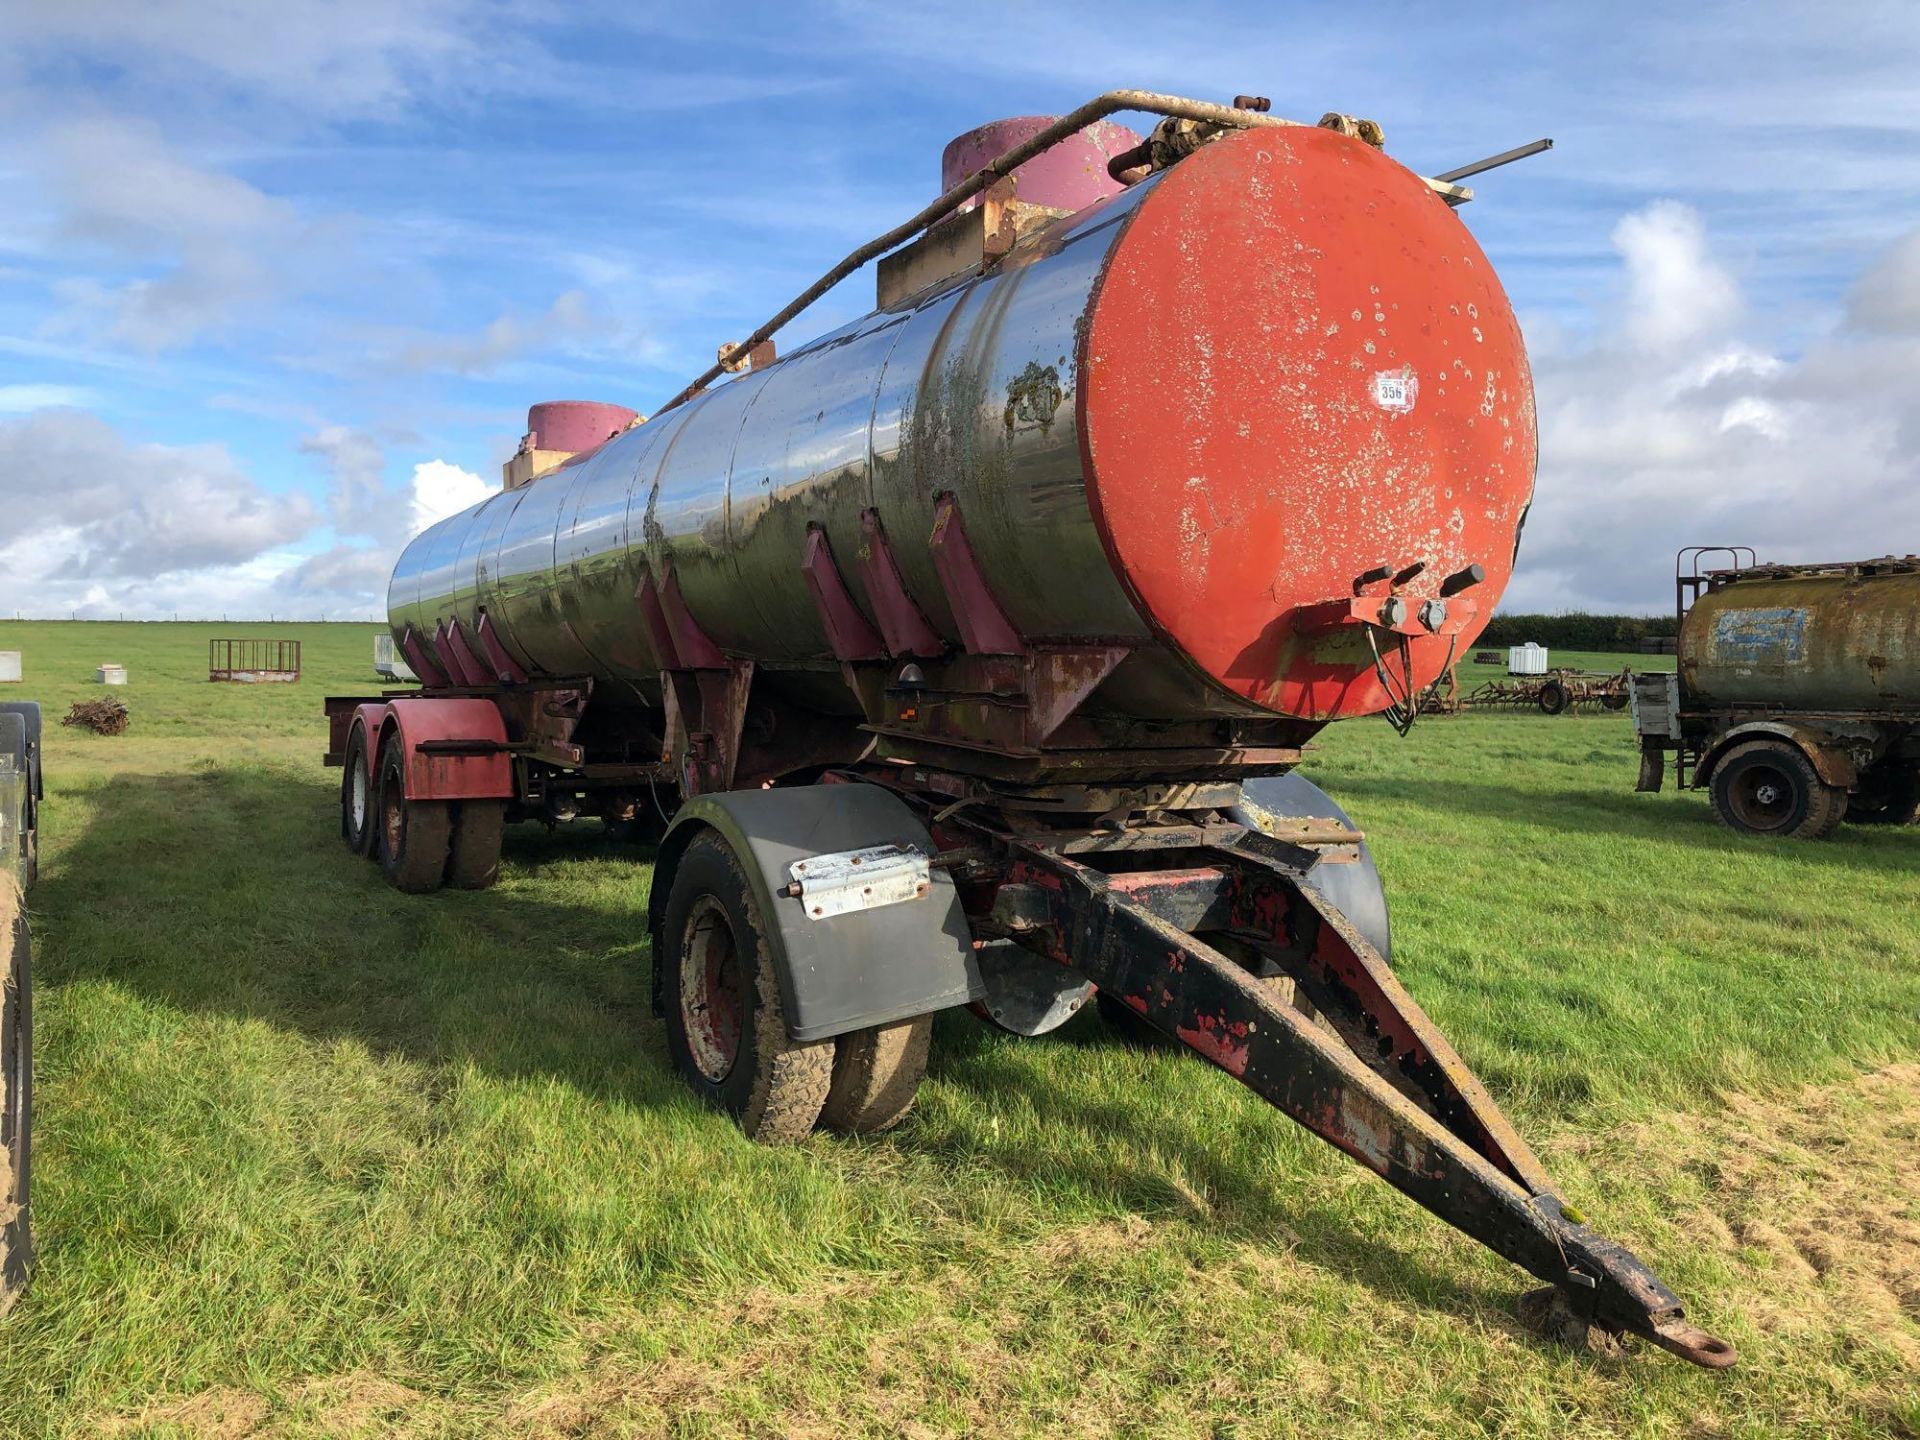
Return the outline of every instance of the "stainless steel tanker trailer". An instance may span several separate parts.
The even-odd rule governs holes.
[[[1587,1226],[1390,968],[1385,902],[1363,838],[1334,803],[1291,770],[1329,721],[1384,713],[1401,725],[1478,631],[1509,576],[1537,461],[1533,396],[1521,333],[1491,264],[1455,214],[1463,171],[1429,181],[1386,157],[1373,123],[1333,114],[1319,125],[1141,92],[1112,92],[1064,118],[999,122],[948,147],[946,192],[918,216],[853,253],[648,421],[616,407],[538,406],[503,493],[426,531],[407,548],[391,582],[390,627],[423,690],[328,701],[345,841],[408,891],[490,883],[508,819],[660,821],[649,908],[653,998],[677,1072],[759,1139],[883,1129],[903,1116],[924,1071],[932,1014],[961,1005],[1021,1036],[1054,1030],[1092,1001],[1199,1054],[1448,1222],[1542,1278],[1578,1316],[1716,1367],[1734,1358],[1631,1253]],[[878,257],[879,305],[867,316],[779,358],[771,335],[824,289]],[[1146,140],[1106,121],[1119,110],[1165,115]]]
[[[1677,663],[1675,672],[1638,675],[1633,686],[1634,719],[1642,753],[1638,790],[1659,791],[1670,756],[1677,788],[1707,788],[1715,817],[1739,832],[1772,837],[1825,838],[1843,822],[1908,825],[1920,819],[1920,556],[1825,564],[1760,564],[1750,547],[1684,548],[1676,559]],[[1726,560],[1719,568],[1701,569],[1708,555]]]

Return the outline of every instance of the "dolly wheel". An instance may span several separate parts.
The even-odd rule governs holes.
[[[18,883],[8,871],[0,868],[0,1313],[6,1312],[24,1284],[34,1257],[30,1225],[30,1179],[32,1104],[32,1033],[30,943],[25,910]]]
[[[835,1042],[798,1042],[790,1038],[764,927],[750,888],[730,847],[717,834],[703,833],[690,843],[675,869],[655,961],[665,967],[662,985],[669,1053],[676,1070],[698,1095],[734,1116],[747,1137],[769,1144],[805,1139],[820,1116],[834,1077]]]
[[[873,1134],[892,1128],[909,1113],[926,1070],[932,1031],[932,1016],[924,1016],[890,1025],[870,1027],[837,1038],[831,1085],[819,1122],[822,1127],[848,1134]]]
[[[454,807],[445,877],[446,884],[457,889],[484,889],[494,884],[498,877],[505,821],[505,802],[496,800],[465,800]]]
[[[1734,746],[1716,765],[1709,786],[1714,815],[1724,824],[1741,833],[1777,838],[1820,839],[1831,835],[1847,811],[1847,792],[1822,780],[1802,750],[1787,741],[1755,740]]]
[[[364,727],[356,726],[349,738],[341,786],[341,836],[350,852],[361,857],[368,857],[374,851],[377,826],[374,822],[376,788],[369,761]]]
[[[378,792],[378,857],[388,882],[406,893],[428,893],[440,887],[448,859],[450,823],[449,806],[445,801],[410,800],[405,796],[401,748],[397,741],[388,746],[381,762]]]

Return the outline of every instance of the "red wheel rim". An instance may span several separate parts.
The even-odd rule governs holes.
[[[724,908],[711,896],[701,896],[689,916],[681,956],[682,974],[679,989],[683,1026],[693,1064],[707,1081],[719,1084],[730,1073],[739,1054],[744,1026],[744,975],[732,926]]]

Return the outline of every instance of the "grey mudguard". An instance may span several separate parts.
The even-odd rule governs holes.
[[[1390,921],[1382,883],[1369,847],[1362,841],[1357,862],[1337,864],[1319,863],[1306,873],[1304,884],[1346,914],[1362,935],[1389,963],[1392,957]],[[1293,771],[1287,775],[1250,780],[1242,786],[1242,801],[1230,812],[1237,822],[1257,828],[1262,813],[1276,818],[1293,816],[1332,819],[1353,829],[1352,822],[1342,808],[1303,775]]]
[[[967,1003],[975,994],[970,931],[949,874],[937,868],[931,872],[932,890],[922,898],[819,919],[809,918],[800,900],[780,893],[789,882],[793,861],[889,843],[911,845],[930,857],[936,850],[926,830],[906,804],[881,787],[863,784],[834,784],[699,795],[680,809],[661,844],[648,926],[654,938],[656,1005],[666,951],[660,934],[677,857],[703,828],[717,831],[733,849],[751,885],[760,914],[767,919],[789,1031],[798,1041],[818,1040]]]

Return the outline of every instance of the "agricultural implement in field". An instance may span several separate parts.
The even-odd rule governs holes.
[[[1676,556],[1677,671],[1641,675],[1633,688],[1635,726],[1642,752],[1637,790],[1659,791],[1670,751],[1677,788],[1708,788],[1716,818],[1739,832],[1770,837],[1825,838],[1844,821],[1901,826],[1920,820],[1920,555],[1828,564],[1765,565],[1747,547],[1693,546]],[[1722,568],[1702,570],[1707,555],[1725,558]]]
[[[1373,122],[1330,114],[1317,127],[1280,120],[1249,96],[1230,106],[1116,91],[1062,119],[1001,121],[948,147],[946,192],[918,216],[852,254],[648,420],[617,406],[536,406],[502,493],[424,532],[403,553],[390,588],[389,625],[422,690],[327,701],[344,840],[406,891],[491,883],[506,821],[595,815],[658,835],[650,911],[653,997],[679,1074],[759,1139],[886,1129],[905,1114],[924,1071],[932,1014],[961,1005],[1016,1035],[1051,1032],[1089,1004],[1190,1048],[1442,1218],[1546,1281],[1578,1316],[1713,1367],[1733,1361],[1638,1260],[1575,1212],[1390,967],[1386,905],[1363,835],[1294,768],[1308,739],[1333,719],[1386,714],[1398,724],[1476,634],[1507,580],[1536,465],[1533,411],[1520,330],[1489,263],[1456,215],[1463,176],[1540,146],[1427,180],[1385,157]],[[773,333],[854,268],[880,257],[877,311],[781,358]],[[1166,116],[1146,140],[1105,120],[1123,109]],[[1469,355],[1474,384],[1441,383]],[[1442,488],[1455,523],[1430,523]]]
[[[1536,708],[1548,715],[1557,715],[1578,707],[1596,707],[1615,712],[1628,707],[1633,672],[1628,668],[1616,673],[1586,671],[1557,667],[1538,675],[1514,675],[1480,684],[1458,699],[1458,708]]]

